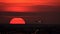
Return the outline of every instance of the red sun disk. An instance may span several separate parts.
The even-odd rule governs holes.
[[[25,23],[24,19],[20,18],[13,18],[10,22],[10,24],[25,24]]]

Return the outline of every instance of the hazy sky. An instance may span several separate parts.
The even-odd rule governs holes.
[[[12,11],[15,12],[16,11],[17,12],[18,11],[18,12],[25,12],[25,11],[35,11],[35,9],[33,10],[32,8],[26,7],[26,6],[30,6],[33,5],[34,7],[35,5],[49,5],[50,6],[51,5],[51,6],[56,6],[56,5],[59,5],[60,0],[0,0],[0,2],[6,3],[6,5],[4,4],[4,6],[5,8],[4,8],[4,11]],[[27,5],[25,6],[25,5]],[[22,5],[22,6],[21,6]]]
[[[54,5],[59,3],[60,1],[60,0],[2,0],[2,2],[9,3],[27,3],[38,4],[53,4],[51,5],[55,4]]]

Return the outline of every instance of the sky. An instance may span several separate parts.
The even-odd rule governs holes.
[[[4,11],[12,11],[15,12],[16,11],[17,12],[18,11],[18,12],[32,11],[32,9],[28,7],[25,6],[31,6],[34,5],[35,6],[35,5],[49,5],[49,6],[56,6],[56,5],[60,5],[59,3],[60,3],[60,0],[0,0],[0,2],[6,3],[4,5],[5,8],[4,8]],[[5,5],[6,4],[6,5]]]
[[[0,2],[9,3],[27,3],[38,4],[47,4],[50,5],[48,4],[53,5],[58,4],[60,1],[60,0],[3,0]]]

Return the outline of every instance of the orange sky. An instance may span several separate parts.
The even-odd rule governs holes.
[[[52,6],[59,5],[60,0],[0,0],[0,2],[6,3],[6,5],[4,5],[5,9],[4,7],[4,11],[9,11],[18,12],[16,11],[21,12],[32,11],[32,9],[28,7],[25,6],[39,5],[51,5]],[[21,7],[22,6],[24,7]]]
[[[2,0],[2,2],[9,3],[27,3],[38,4],[53,4],[51,5],[56,4],[60,1],[58,0]]]

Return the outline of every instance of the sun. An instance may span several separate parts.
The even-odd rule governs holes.
[[[23,18],[13,18],[12,20],[11,18],[10,24],[25,24],[25,22]]]

